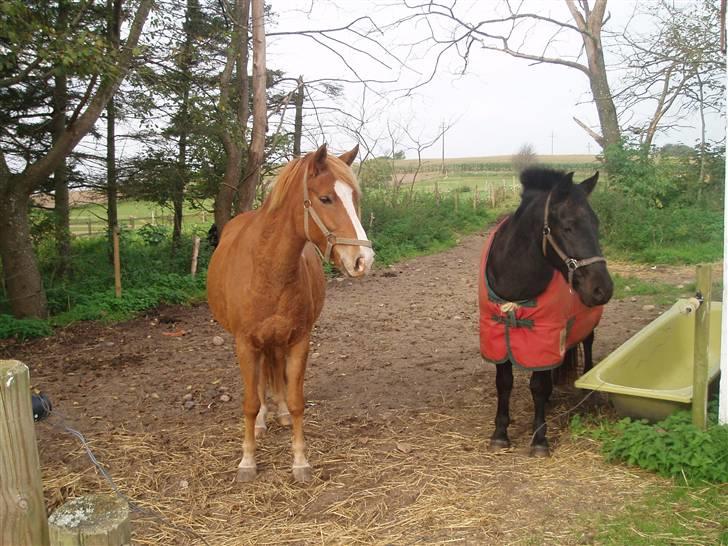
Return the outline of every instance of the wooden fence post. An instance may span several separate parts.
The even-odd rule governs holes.
[[[694,357],[692,411],[692,421],[695,426],[704,430],[707,426],[708,377],[709,369],[709,355],[710,313],[712,282],[711,267],[707,265],[698,265],[696,269],[696,289],[703,299],[695,314]]]
[[[478,189],[477,184],[474,189],[473,198],[473,202],[472,202],[474,211],[475,210],[477,210],[478,206]]]
[[[129,219],[130,225],[130,227],[133,231],[135,228],[135,218],[134,216],[130,216]]]
[[[102,494],[93,494],[80,497],[67,502],[55,511],[49,519],[50,546],[127,546],[131,544],[131,529],[128,504],[118,497]]]
[[[151,214],[151,223],[152,225],[156,225],[155,213],[154,209],[152,209]]]
[[[87,223],[88,235],[91,236],[92,234],[92,226],[90,218],[88,221],[87,219]]]
[[[113,256],[114,266],[115,288],[115,296],[120,299],[122,290],[121,283],[120,260],[119,237],[119,228],[117,224],[113,230]]]
[[[0,360],[0,544],[18,546],[47,546],[49,542],[48,527],[42,487],[41,473],[36,441],[32,410],[29,373],[28,369],[23,363],[16,360]]]
[[[193,249],[191,267],[191,274],[194,278],[196,275],[198,262],[198,258],[200,243],[200,238],[197,236],[193,236]]]

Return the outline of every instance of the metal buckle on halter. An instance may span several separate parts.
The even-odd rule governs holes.
[[[328,242],[333,246],[337,243],[337,238],[335,234],[331,232],[326,237]]]
[[[546,236],[550,235],[551,231],[551,230],[550,226],[546,225],[543,228],[543,235]]]
[[[570,258],[564,261],[566,265],[568,270],[574,272],[577,268],[578,270],[579,265],[577,260],[573,258]]]
[[[312,203],[310,199],[305,199],[303,203],[303,207],[306,209],[310,208],[312,205]]]

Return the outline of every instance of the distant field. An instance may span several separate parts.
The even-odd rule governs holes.
[[[497,156],[450,158],[445,159],[445,167],[458,169],[473,168],[477,170],[488,170],[494,168],[499,170],[506,169],[512,169],[512,156]],[[578,165],[586,167],[599,164],[597,156],[588,154],[571,154],[567,155],[543,155],[537,156],[537,163],[548,165]],[[439,171],[442,165],[442,159],[423,159],[422,164],[422,170],[426,172]],[[395,160],[395,168],[407,171],[414,170],[417,165],[417,159]]]

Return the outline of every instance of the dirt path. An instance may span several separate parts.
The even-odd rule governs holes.
[[[232,482],[241,452],[241,387],[230,338],[211,319],[207,306],[170,307],[113,327],[82,323],[51,338],[30,343],[0,345],[0,354],[29,363],[33,381],[90,441],[121,487],[145,506],[156,508],[176,525],[196,530],[212,544],[275,543],[400,543],[457,541],[463,543],[589,543],[595,514],[612,515],[655,479],[603,462],[593,445],[568,438],[565,417],[551,421],[548,430],[556,451],[549,461],[526,458],[532,409],[526,374],[517,374],[513,400],[512,451],[494,455],[486,450],[495,410],[494,370],[477,355],[477,267],[483,236],[465,237],[454,250],[414,259],[377,272],[361,282],[331,279],[325,309],[315,331],[306,384],[307,399],[306,430],[316,482],[301,488],[289,478],[289,433],[273,423],[259,450],[260,477],[254,484],[242,486]],[[38,426],[47,499],[54,505],[70,495],[107,488],[73,440],[44,423]],[[645,312],[639,300],[610,302],[596,337],[595,354],[597,361],[656,316],[660,309]],[[140,516],[134,530],[139,544],[202,544],[190,534]],[[556,392],[549,415],[557,416],[578,401],[578,393]],[[212,344],[214,334],[223,336],[223,346]]]

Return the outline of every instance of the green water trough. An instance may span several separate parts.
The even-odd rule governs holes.
[[[689,300],[682,299],[645,327],[575,382],[575,387],[608,393],[608,397],[618,413],[622,416],[658,421],[680,409],[690,410],[693,394],[693,363],[696,313],[683,314]],[[720,364],[721,302],[713,302],[711,306],[708,375],[709,382],[717,378]]]

